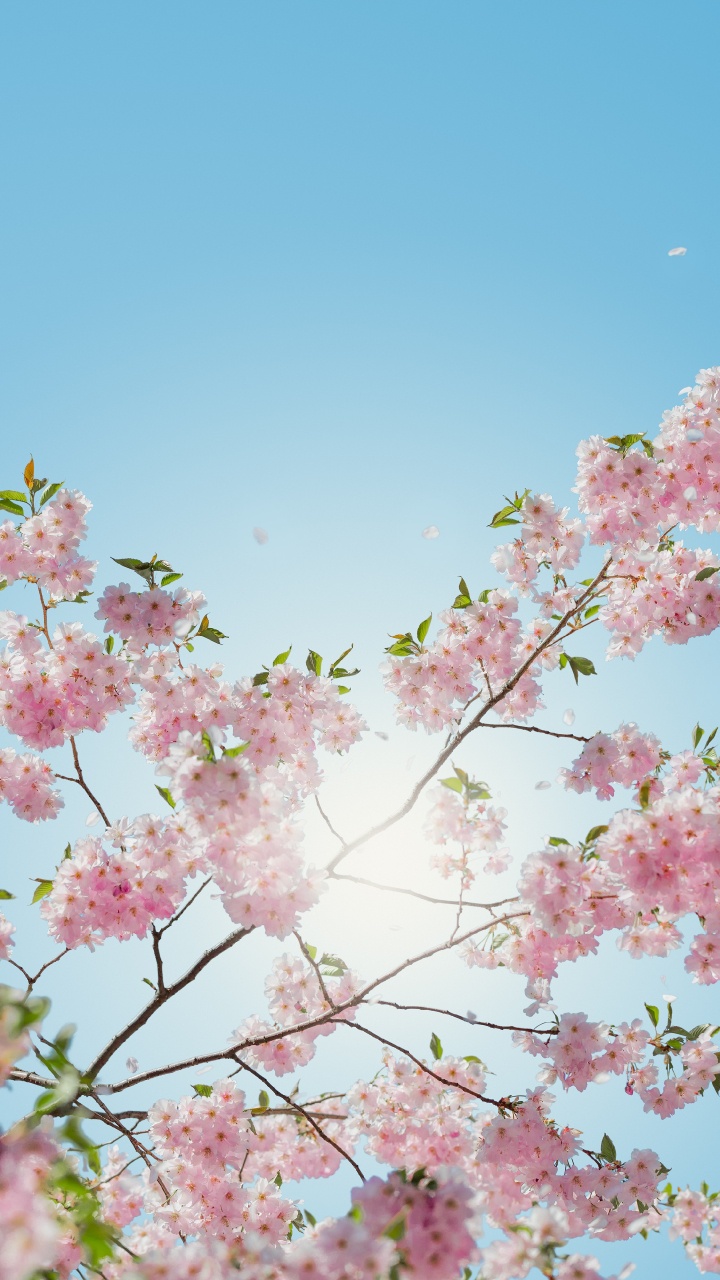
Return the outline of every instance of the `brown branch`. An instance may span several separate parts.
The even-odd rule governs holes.
[[[277,1096],[306,1119],[311,1126],[324,1141],[335,1149],[354,1169],[363,1183],[366,1181],[364,1174],[352,1156],[326,1133],[307,1110],[281,1091],[260,1073],[236,1055],[235,1059],[242,1068],[254,1076]]]
[[[157,992],[155,996],[135,1018],[106,1045],[84,1074],[93,1080],[118,1049],[158,1011],[161,1007],[192,982],[212,960],[232,947],[239,941],[253,932],[254,926],[237,928],[219,943],[205,951],[186,973],[174,982]]]
[[[451,940],[445,941],[432,948],[407,959],[385,974],[369,983],[363,990],[326,1012],[288,1027],[280,1028],[261,1036],[248,1038],[228,1049],[166,1065],[104,1087],[111,1094],[118,1093],[150,1079],[175,1073],[186,1068],[216,1061],[235,1058],[236,1054],[245,1049],[267,1044],[294,1034],[298,1034],[330,1022],[339,1021],[337,1015],[367,1002],[366,998],[369,993],[410,967],[443,951],[450,950],[479,933],[529,914],[529,909],[524,909],[486,922]],[[107,1054],[104,1061],[111,1055]]]

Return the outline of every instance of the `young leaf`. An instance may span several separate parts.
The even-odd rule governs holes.
[[[692,738],[693,744],[693,748],[697,748],[704,735],[704,729],[697,723],[694,728]]]
[[[442,785],[458,793],[462,793],[463,789],[463,785],[459,778],[449,778],[440,780]]]
[[[657,1028],[659,1021],[659,1009],[655,1006],[645,1003],[645,1007],[652,1023],[653,1027]]]
[[[437,1034],[433,1032],[430,1041],[430,1049],[434,1059],[439,1060],[443,1055],[443,1049],[442,1044]]]
[[[272,666],[280,665],[285,663],[289,657],[292,650],[292,644],[287,650],[277,655],[273,660]]]
[[[53,888],[53,880],[41,880],[38,884],[32,896],[31,904],[34,904],[49,894]]]
[[[8,499],[27,504],[28,500],[25,494],[21,492],[12,490],[0,491],[0,499]]]
[[[258,1107],[266,1111],[269,1106],[270,1102],[268,1093],[265,1090],[261,1090],[259,1094],[258,1101]]]
[[[319,677],[321,674],[323,660],[321,656],[310,648],[306,661],[306,667],[309,672]]]
[[[576,683],[577,685],[579,675],[589,676],[596,674],[596,670],[592,661],[586,658],[577,656],[570,656],[568,660]]]
[[[114,648],[114,637],[110,634],[105,641],[105,650],[107,654],[111,654]]]
[[[43,506],[56,495],[63,486],[64,482],[56,482],[49,486],[41,496],[39,505]]]
[[[245,752],[250,744],[247,741],[231,748],[223,748],[223,754],[230,758],[234,758]]]
[[[608,825],[599,825],[591,828],[586,835],[584,842],[586,845],[594,843],[598,838],[608,830]]]
[[[5,889],[0,889],[0,900],[7,900],[14,899],[15,895]]]
[[[25,514],[23,508],[19,503],[9,499],[0,499],[0,509],[7,511],[12,514],[24,516]]]
[[[23,479],[28,489],[31,490],[34,482],[34,461],[31,455],[31,457],[23,472]]]
[[[613,1162],[617,1161],[617,1152],[614,1144],[608,1135],[604,1133],[602,1140],[600,1150],[600,1154],[606,1161]]]
[[[207,1084],[202,1083],[200,1084],[193,1084],[192,1086],[196,1094],[197,1095],[203,1097],[210,1097],[212,1094],[212,1086]]]
[[[156,784],[156,789],[161,796],[173,809],[176,807],[176,803],[169,789]]]
[[[699,571],[695,576],[695,581],[704,581],[720,571],[720,566],[709,566]]]
[[[170,572],[161,577],[161,587],[165,587],[179,580],[183,575],[182,573],[174,572]]]
[[[432,620],[432,613],[417,627],[417,636],[418,642],[422,645],[428,633]]]

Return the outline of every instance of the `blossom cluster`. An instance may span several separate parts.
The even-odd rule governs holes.
[[[435,791],[433,803],[425,828],[428,838],[440,848],[431,857],[431,864],[446,879],[455,874],[461,875],[461,888],[466,889],[473,883],[476,873],[475,864],[480,857],[485,858],[481,868],[488,874],[496,874],[506,869],[510,862],[510,853],[502,844],[506,828],[507,810],[487,804],[488,793],[482,787],[477,798],[466,788],[464,794],[453,788],[454,778]],[[453,850],[452,845],[458,845],[460,850]]]
[[[72,599],[89,588],[97,565],[78,554],[77,550],[87,531],[85,516],[92,506],[82,493],[60,488],[51,499],[47,497],[38,513],[23,519],[19,525],[7,520],[0,524],[0,577],[10,585],[23,577],[39,585],[51,601]],[[22,494],[13,495],[19,515],[24,513],[21,503],[27,503]]]
[[[593,788],[600,799],[610,799],[614,794],[616,784],[629,788],[639,783],[657,768],[662,758],[660,741],[654,735],[641,733],[635,724],[623,724],[611,734],[597,733],[590,740],[568,770],[561,770],[560,778],[566,788],[581,793]]]

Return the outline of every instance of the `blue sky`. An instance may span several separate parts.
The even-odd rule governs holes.
[[[357,694],[373,728],[389,729],[393,718],[376,673],[387,631],[403,630],[449,602],[461,572],[477,590],[490,581],[488,520],[508,489],[529,485],[569,502],[579,437],[649,429],[700,367],[718,362],[717,93],[707,54],[720,33],[713,3],[425,3],[137,3],[102,6],[70,0],[64,5],[4,6],[0,11],[0,161],[3,173],[0,422],[3,487],[14,487],[31,451],[42,473],[84,489],[95,503],[91,546],[107,581],[110,555],[163,554],[209,597],[212,620],[231,636],[224,655],[230,675],[253,671],[290,643],[334,656],[353,639],[362,671]],[[547,719],[574,704],[582,731],[632,718],[682,748],[695,718],[716,716],[716,639],[685,652],[654,646],[634,665],[616,663],[597,687],[552,686]],[[532,789],[566,760],[493,743],[492,758],[478,748],[469,763],[487,772],[512,808],[520,854],[560,822],[583,831],[596,819],[593,805]],[[137,763],[125,765],[119,732],[85,752],[117,811],[151,807],[153,778]],[[433,745],[402,736],[368,743],[358,764],[363,787],[376,794],[380,777],[402,792]],[[58,853],[47,832],[19,832],[2,817],[3,840],[38,875],[51,870]],[[633,1247],[641,1278],[686,1275],[680,1251]],[[116,975],[117,953],[109,948],[90,965],[75,957],[72,983],[92,991]],[[663,965],[647,979],[610,957],[627,988],[628,1015],[659,990]],[[715,1098],[674,1127],[677,1163],[689,1157]],[[350,779],[331,773],[330,795],[350,825],[360,818]],[[615,1013],[572,974],[566,998],[599,1001],[598,1017]],[[68,806],[57,848],[83,824],[84,808]],[[59,976],[48,988],[68,1017],[74,1002]],[[216,991],[216,1036],[227,1035],[226,999]],[[141,949],[127,949],[129,974],[142,973]],[[134,1008],[135,979],[116,998]],[[410,932],[424,937],[431,923],[418,916]],[[420,531],[433,522],[441,536],[429,543]],[[253,526],[268,530],[267,546],[253,541]],[[667,258],[675,245],[687,245],[685,258]]]

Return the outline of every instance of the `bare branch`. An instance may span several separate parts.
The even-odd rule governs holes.
[[[457,900],[450,898],[439,898],[406,888],[398,886],[386,885],[364,878],[345,873],[331,871],[330,878],[338,880],[345,880],[383,891],[397,893],[414,897],[432,904],[445,905],[457,907]],[[490,910],[518,900],[517,896],[488,903],[464,900],[463,906]]]

